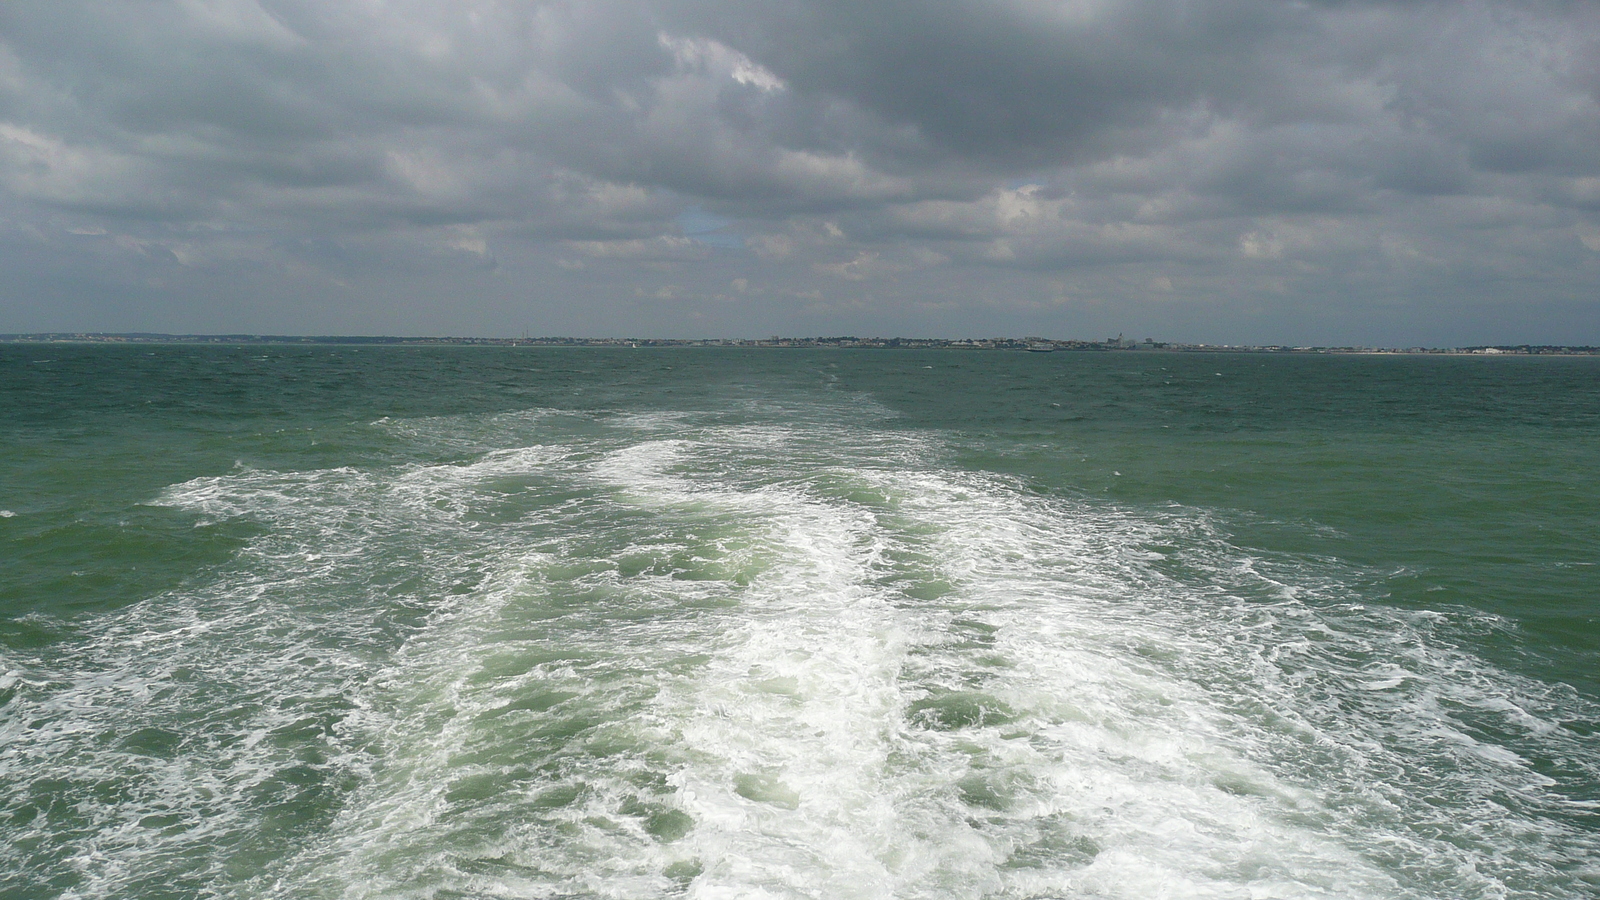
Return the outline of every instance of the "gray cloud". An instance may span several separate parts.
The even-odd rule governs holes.
[[[118,4],[63,2],[0,5],[0,247],[9,276],[0,292],[0,330],[91,329],[727,334],[789,332],[973,333],[1138,331],[1194,340],[1407,343],[1600,340],[1600,8],[1568,2],[1268,2],[1264,0],[969,0],[945,3],[418,2],[378,5],[337,0],[163,0]]]

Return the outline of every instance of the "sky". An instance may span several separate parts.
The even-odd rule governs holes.
[[[1504,343],[1600,344],[1600,4],[1587,0],[850,0],[567,0],[19,0],[0,4],[0,332],[50,331],[521,336],[1026,336],[1298,345],[1451,346]]]

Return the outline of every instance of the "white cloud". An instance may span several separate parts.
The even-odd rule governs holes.
[[[744,243],[760,258],[764,260],[780,260],[788,258],[795,252],[796,243],[792,237],[784,234],[762,234],[749,236]]]
[[[691,38],[676,37],[660,31],[657,38],[660,45],[671,52],[680,70],[703,71],[769,92],[784,90],[787,86],[783,80],[745,55],[717,41],[705,37]]]
[[[576,251],[597,259],[674,260],[703,258],[706,253],[704,246],[689,238],[672,235],[663,235],[652,238],[597,241],[568,241],[565,245]]]
[[[480,229],[474,226],[466,225],[456,225],[449,228],[445,246],[455,250],[482,258],[488,256],[488,244]]]
[[[1273,234],[1257,230],[1241,235],[1239,239],[1240,254],[1249,259],[1264,260],[1282,259],[1287,245],[1282,239]]]
[[[1600,227],[1590,226],[1586,226],[1578,229],[1578,234],[1581,244],[1587,249],[1596,253],[1600,253]]]
[[[850,261],[834,263],[818,263],[813,265],[814,270],[820,273],[852,281],[860,281],[871,277],[891,274],[901,270],[905,267],[885,262],[880,259],[881,254],[876,252],[861,251]]]

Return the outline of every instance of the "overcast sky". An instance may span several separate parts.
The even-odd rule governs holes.
[[[0,330],[597,336],[992,335],[1403,346],[1533,342],[1600,344],[1600,3],[1283,0],[850,0],[553,2],[470,0],[10,0],[0,4]]]

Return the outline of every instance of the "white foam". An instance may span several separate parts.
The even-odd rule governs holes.
[[[1091,877],[1109,850],[1158,868],[1161,883],[1184,884],[1198,894],[1265,891],[1274,896],[1391,896],[1443,884],[1462,891],[1499,891],[1505,883],[1536,883],[1550,852],[1580,859],[1595,843],[1548,818],[1505,812],[1478,837],[1441,839],[1428,822],[1441,795],[1480,817],[1490,798],[1509,790],[1546,809],[1560,802],[1517,752],[1469,736],[1448,710],[1363,708],[1368,691],[1448,694],[1546,736],[1523,703],[1478,698],[1482,688],[1516,691],[1532,687],[1425,636],[1444,617],[1348,606],[1317,610],[1299,600],[1326,588],[1311,581],[1292,591],[1255,571],[1263,564],[1206,535],[1204,522],[1134,520],[1113,509],[1078,509],[1026,499],[1024,494],[919,476],[920,503],[949,529],[939,543],[945,570],[973,609],[967,615],[995,629],[993,652],[1012,664],[980,675],[991,691],[1023,714],[1032,747],[1058,759],[1057,766],[1029,769],[1047,785],[1048,808],[1067,811],[1101,850],[1090,868],[1056,883],[1059,888],[1137,897],[1138,873],[1118,870],[1117,885]],[[1173,583],[1145,568],[1140,545],[1164,531],[1192,548],[1201,568],[1226,577]],[[1370,804],[1370,778],[1380,768],[1399,781],[1384,802],[1401,806],[1400,821],[1382,826]],[[1224,877],[1222,864],[1249,846],[1280,862],[1256,874]],[[1377,666],[1386,676],[1374,681],[1371,667],[1353,661],[1386,645],[1400,652],[1407,665]],[[1391,868],[1368,860],[1394,858],[1395,845],[1411,846],[1403,884]],[[1187,839],[1175,843],[1162,824],[1184,822]],[[1115,824],[1095,820],[1096,808],[1115,808]],[[972,665],[953,653],[950,668]],[[1447,747],[1425,738],[1447,734]],[[1247,600],[1264,586],[1266,600]]]
[[[228,856],[202,852],[207,846],[249,846],[278,803],[315,805],[297,792],[316,791],[337,807],[337,796],[371,767],[362,685],[409,631],[383,620],[408,608],[446,609],[460,600],[459,589],[519,551],[481,533],[477,519],[503,500],[505,478],[533,479],[560,462],[561,452],[527,447],[490,452],[465,465],[403,466],[387,472],[341,468],[291,474],[244,470],[173,486],[154,502],[200,512],[208,521],[246,517],[268,527],[241,552],[236,562],[204,580],[105,617],[88,628],[86,641],[52,647],[48,655],[0,662],[17,673],[0,736],[0,758],[17,773],[0,792],[8,808],[39,808],[39,784],[93,814],[90,831],[66,843],[42,830],[80,882],[72,896],[111,896],[164,870],[171,879],[210,883],[221,876]],[[96,784],[122,784],[121,794],[91,802],[74,792],[94,792]],[[48,825],[42,814],[18,839]],[[276,851],[292,850],[294,837],[286,833]]]
[[[1595,747],[1558,723],[1596,717],[1573,692],[1516,678],[1471,655],[1451,636],[1502,626],[1455,611],[1405,612],[1363,600],[1336,564],[1249,554],[1194,510],[1138,511],[1036,496],[1015,482],[946,468],[938,439],[853,424],[853,407],[765,412],[749,425],[688,413],[583,418],[569,414],[380,423],[397,435],[468,455],[458,462],[289,473],[244,470],[173,486],[157,502],[260,527],[234,563],[181,589],[103,618],[84,639],[0,661],[0,691],[15,692],[0,723],[0,763],[26,776],[0,785],[0,799],[16,808],[53,779],[95,819],[61,848],[82,896],[117,895],[160,875],[224,895],[557,897],[1558,897],[1579,892],[1600,846],[1567,818],[1587,810],[1539,760],[1552,757],[1600,779]],[[217,847],[247,846],[296,789],[327,791],[326,815],[271,847],[285,856],[235,881]],[[113,773],[129,786],[120,798],[91,800]],[[56,841],[42,819],[12,834]],[[0,848],[0,864],[23,865],[17,850]]]

